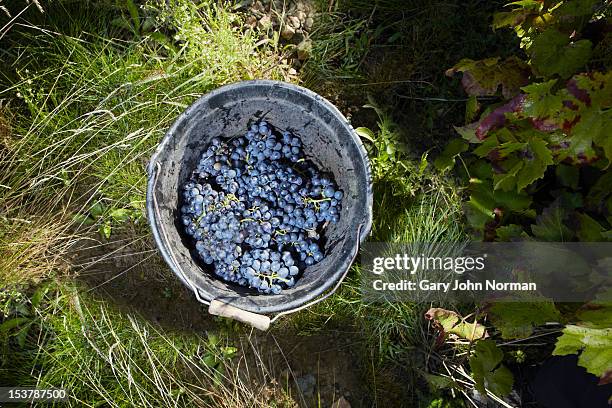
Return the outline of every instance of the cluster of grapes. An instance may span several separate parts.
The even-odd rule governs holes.
[[[238,137],[225,141],[215,137],[201,159],[192,177],[183,187],[184,204],[181,208],[182,220],[186,233],[194,239],[197,254],[205,264],[214,265],[214,273],[225,280],[254,288],[266,294],[279,294],[282,289],[294,286],[301,269],[321,261],[325,257],[320,247],[320,233],[325,224],[338,222],[343,194],[330,179],[325,177],[304,159],[301,140],[288,132],[276,133],[265,121],[253,124],[243,137]]]

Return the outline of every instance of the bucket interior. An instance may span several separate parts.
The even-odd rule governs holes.
[[[365,151],[342,115],[328,102],[314,93],[292,85],[269,81],[248,81],[221,88],[203,97],[182,114],[169,131],[151,162],[151,171],[156,165],[159,170],[156,180],[150,180],[148,205],[152,204],[149,196],[155,195],[158,211],[149,214],[154,231],[163,228],[163,234],[154,234],[166,261],[170,250],[178,265],[169,262],[174,271],[179,266],[185,276],[198,290],[203,298],[209,300],[216,298],[243,309],[259,313],[276,312],[296,307],[315,297],[336,282],[350,265],[360,242],[370,231],[372,198],[369,169]],[[224,281],[214,275],[211,267],[198,260],[191,249],[193,245],[180,222],[181,188],[190,177],[204,151],[213,137],[227,138],[243,135],[251,123],[264,119],[279,131],[287,130],[302,139],[306,159],[312,161],[320,171],[330,173],[344,194],[339,223],[329,225],[323,230],[324,258],[321,262],[305,268],[294,287],[285,289],[278,295],[259,294],[256,290]]]

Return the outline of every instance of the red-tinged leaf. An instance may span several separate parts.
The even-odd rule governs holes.
[[[560,127],[557,123],[552,120],[548,119],[544,119],[534,118],[536,119],[531,119],[531,122],[534,127],[535,128],[540,131],[548,133],[553,132],[560,129]]]
[[[452,68],[446,71],[446,75],[451,76],[458,72],[462,72],[463,74],[461,83],[467,93],[472,96],[486,96],[495,95],[501,87],[501,94],[508,100],[520,92],[520,87],[527,84],[530,73],[530,68],[525,62],[514,56],[513,56],[500,63],[499,58],[492,58],[476,61],[469,59],[463,59]]]
[[[527,96],[524,103],[522,112],[525,116],[533,118],[546,118],[553,117],[558,114],[563,105],[562,103],[563,97],[557,93],[553,92],[553,88],[558,80],[554,79],[550,81],[539,83],[534,83],[521,88],[525,92]]]
[[[534,138],[528,142],[528,148],[525,152],[525,157],[524,164],[517,176],[516,185],[519,192],[537,180],[543,177],[548,166],[553,164],[552,154],[548,148],[545,142],[539,139]]]
[[[578,82],[577,84],[576,78],[573,78],[568,81],[566,86],[570,94],[578,100],[582,102],[587,106],[591,106],[591,100],[587,91],[578,87]],[[567,101],[570,103],[572,101]]]
[[[476,137],[480,140],[484,140],[488,132],[501,126],[506,122],[506,114],[521,111],[526,98],[525,94],[522,94],[515,97],[507,103],[495,109],[484,118],[480,122],[476,130]]]

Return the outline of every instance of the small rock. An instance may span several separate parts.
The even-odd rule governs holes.
[[[263,4],[258,0],[253,4],[252,9],[260,13],[264,13],[265,12],[265,8]]]
[[[307,374],[296,379],[296,383],[301,393],[306,397],[311,397],[314,393],[316,382],[315,376],[311,374]]]
[[[287,19],[288,25],[292,25],[291,26],[296,29],[300,28],[301,24],[300,20],[295,16],[289,16]]]
[[[290,40],[293,36],[295,33],[295,29],[291,26],[287,24],[285,24],[282,29],[281,32],[281,37],[286,40]]]
[[[306,39],[299,43],[297,47],[297,51],[298,59],[301,60],[305,60],[309,58],[311,54],[312,50],[312,44],[311,40],[307,39]]]
[[[302,23],[306,20],[307,16],[306,13],[300,10],[299,10],[295,13],[295,17]]]
[[[264,16],[260,18],[257,24],[260,29],[265,30],[269,29],[272,25],[272,22],[270,16],[266,15],[264,15]]]
[[[311,17],[307,17],[304,21],[304,28],[309,31],[310,30],[311,30],[314,23],[314,19]]]
[[[293,76],[297,76],[297,72],[294,68],[290,68],[288,71],[288,75]]]
[[[251,28],[254,28],[257,24],[257,19],[255,16],[251,15],[250,15],[246,18],[245,23],[245,25]]]
[[[341,397],[332,404],[332,408],[351,408],[351,404],[343,397]]]

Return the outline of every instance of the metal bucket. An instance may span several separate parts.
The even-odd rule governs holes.
[[[255,80],[236,83],[219,88],[201,97],[180,116],[168,131],[150,161],[148,168],[147,213],[155,240],[165,260],[176,275],[193,290],[198,301],[210,305],[209,312],[243,320],[265,330],[271,319],[263,314],[285,314],[301,309],[319,301],[333,293],[347,273],[358,252],[359,246],[370,232],[372,223],[372,190],[370,168],[365,149],[347,120],[329,101],[309,90],[289,83],[264,80]],[[218,278],[193,256],[191,245],[180,223],[180,188],[191,175],[211,139],[216,136],[229,137],[244,133],[251,122],[263,119],[281,131],[288,130],[301,138],[306,156],[321,170],[332,174],[335,181],[344,194],[339,222],[326,227],[323,236],[325,258],[320,262],[306,268],[294,287],[285,289],[279,295],[263,295],[253,289],[226,282]]]

